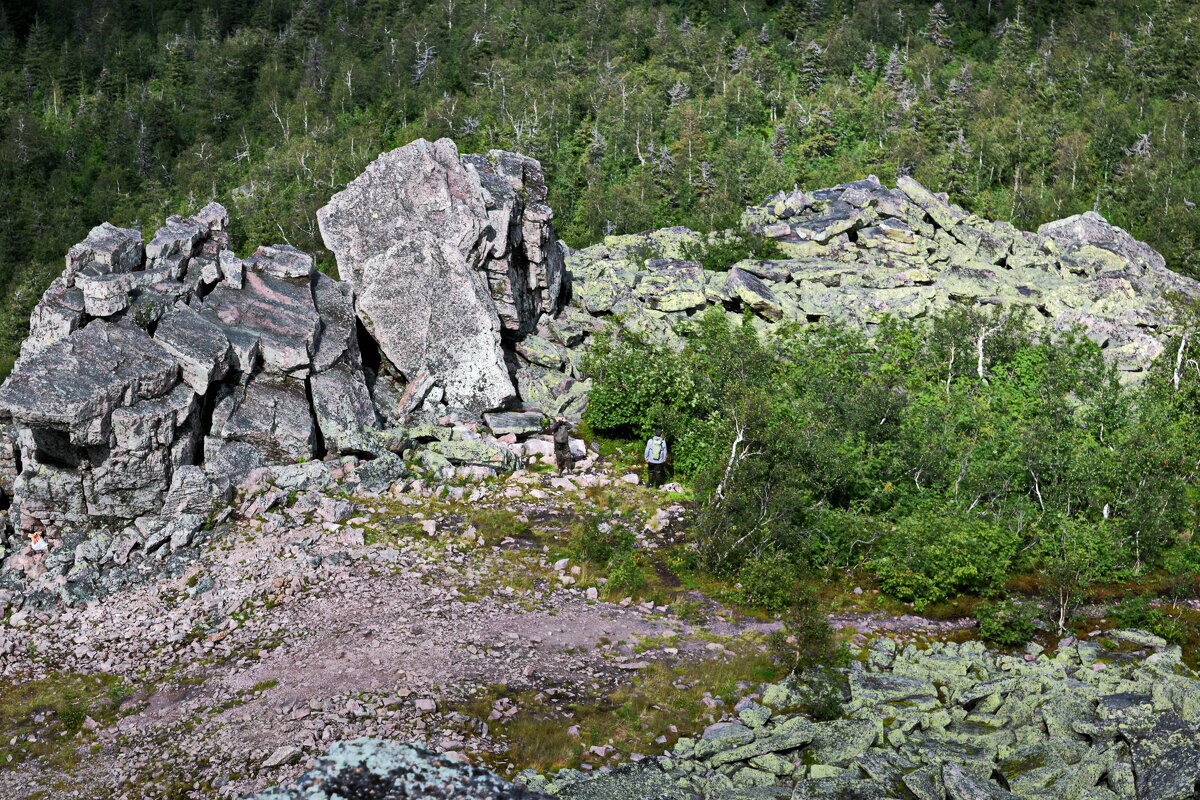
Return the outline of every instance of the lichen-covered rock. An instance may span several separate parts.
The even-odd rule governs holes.
[[[1026,307],[1031,324],[1055,334],[1080,329],[1101,346],[1126,383],[1140,381],[1149,363],[1159,357],[1178,317],[1171,297],[1200,299],[1200,283],[1169,271],[1158,253],[1092,212],[1043,225],[1035,234],[971,215],[909,177],[901,177],[893,190],[871,177],[826,189],[780,193],[743,214],[743,225],[775,241],[786,259],[740,261],[727,272],[703,270],[702,302],[698,302],[694,275],[677,261],[701,243],[701,236],[676,228],[618,237],[569,254],[567,264],[573,278],[572,303],[576,312],[620,321],[620,326],[661,344],[679,346],[673,330],[683,315],[707,306],[755,312],[762,330],[777,322],[806,323],[837,322],[873,332],[884,316],[923,320],[961,303],[984,311]]]
[[[545,796],[508,782],[485,769],[467,765],[413,746],[378,739],[361,738],[333,744],[312,770],[302,775],[291,787],[276,787],[251,796],[245,800],[359,800],[397,798],[411,798],[415,800],[534,800]]]
[[[483,269],[489,223],[478,172],[464,168],[453,142],[443,139],[433,143],[421,140],[384,154],[317,213],[323,240],[336,256],[340,274],[355,287],[357,313],[390,362],[409,380],[426,371],[445,389],[447,405],[480,411],[499,407],[515,394],[500,346],[500,324]]]
[[[1040,653],[1033,659],[988,652],[979,642],[930,644],[926,650],[910,646],[898,652],[893,641],[881,639],[872,644],[866,661],[845,671],[849,691],[841,719],[817,723],[802,710],[812,689],[801,676],[761,688],[762,706],[744,698],[738,705],[740,719],[711,724],[699,739],[681,737],[663,758],[623,767],[618,781],[568,770],[534,781],[549,793],[571,798],[610,797],[599,790],[611,786],[636,787],[639,774],[646,775],[648,788],[672,779],[685,799],[750,797],[735,792],[762,791],[764,797],[965,800],[1144,798],[1191,800],[1200,777],[1200,722],[1178,714],[1189,698],[1200,698],[1200,679],[1181,663],[1178,648],[1153,649],[1158,643],[1145,632],[1117,630],[1094,642],[1065,642],[1052,657]],[[1103,661],[1107,669],[1093,670],[1090,665]],[[775,710],[764,720],[764,705]],[[593,781],[598,794],[588,794]]]
[[[361,371],[346,364],[339,364],[327,370],[312,376],[309,381],[313,409],[326,452],[342,455],[354,453],[373,453],[378,451],[369,434],[378,424],[374,406]]]
[[[543,415],[539,412],[497,412],[484,415],[484,421],[496,437],[510,434],[521,436],[539,433],[542,429]]]

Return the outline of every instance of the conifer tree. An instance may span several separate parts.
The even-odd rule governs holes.
[[[951,24],[942,2],[937,2],[930,8],[926,26],[922,31],[921,35],[940,48],[951,48],[953,43],[947,32]]]
[[[803,49],[799,71],[801,88],[805,93],[813,94],[821,87],[825,80],[824,51],[818,43],[811,41]]]

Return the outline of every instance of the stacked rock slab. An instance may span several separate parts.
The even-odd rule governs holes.
[[[1177,318],[1171,297],[1199,298],[1200,284],[1170,271],[1158,253],[1093,212],[1045,224],[1035,234],[970,214],[905,176],[889,189],[873,177],[827,189],[783,192],[746,211],[743,225],[774,240],[787,258],[740,261],[727,271],[705,270],[686,256],[706,238],[682,227],[613,238],[571,254],[566,262],[573,280],[573,305],[598,319],[620,315],[622,325],[665,343],[676,344],[675,323],[710,306],[720,306],[739,318],[747,308],[763,329],[779,321],[809,323],[834,320],[871,331],[885,315],[906,319],[924,318],[955,307],[1026,308],[1033,325],[1058,332],[1079,328],[1099,344],[1127,381],[1134,382],[1158,355]]]
[[[31,318],[31,334],[11,375],[0,389],[0,474],[13,530],[4,551],[20,550],[30,532],[43,531],[50,542],[45,581],[113,563],[123,564],[132,552],[186,546],[207,515],[222,506],[232,487],[258,466],[366,450],[365,437],[377,422],[362,370],[350,287],[314,271],[312,257],[288,246],[262,247],[244,261],[228,250],[226,210],[214,202],[190,218],[171,217],[146,246],[138,232],[101,224],[68,253],[66,268],[45,294]]]
[[[501,338],[519,339],[535,330],[540,322],[556,313],[563,288],[562,248],[553,237],[543,175],[536,160],[496,150],[485,156],[460,156],[453,142],[444,138],[432,143],[422,139],[382,155],[317,213],[323,240],[336,256],[340,275],[354,287],[358,317],[377,341],[384,361],[380,373],[394,372],[398,383],[381,414],[399,422],[423,409],[455,408],[477,413],[509,405],[517,397]],[[377,388],[377,399],[388,392]]]

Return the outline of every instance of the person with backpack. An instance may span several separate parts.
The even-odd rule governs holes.
[[[645,448],[644,456],[648,469],[648,482],[652,488],[657,488],[662,483],[665,476],[665,463],[668,457],[667,441],[663,438],[661,428],[648,441]]]
[[[556,463],[559,473],[568,472],[573,469],[575,459],[570,447],[570,427],[565,417],[559,416],[551,428],[554,446]]]

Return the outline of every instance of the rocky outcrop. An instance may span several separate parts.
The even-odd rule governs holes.
[[[48,289],[31,317],[31,331],[12,374],[0,389],[0,495],[12,524],[0,547],[8,569],[69,600],[87,595],[78,583],[141,558],[192,547],[216,518],[231,513],[225,502],[235,487],[265,467],[341,457],[377,460],[357,470],[363,491],[384,492],[413,466],[435,477],[513,469],[527,456],[518,440],[540,432],[543,411],[581,413],[586,385],[562,371],[572,359],[563,346],[541,339],[564,294],[563,248],[554,238],[540,164],[502,151],[460,158],[452,142],[421,140],[382,156],[320,212],[322,232],[337,255],[344,282],[318,273],[311,256],[289,245],[262,246],[244,260],[229,249],[227,210],[213,202],[192,217],[171,217],[146,244],[138,231],[103,223],[69,251],[64,272]],[[519,433],[506,421],[493,436],[481,424],[480,412],[514,407],[519,385],[540,405],[524,411]],[[44,533],[51,547],[45,559],[31,558],[27,535]],[[269,473],[271,480],[288,481],[285,470]]]
[[[772,260],[745,259],[724,272],[704,269],[686,257],[712,243],[713,238],[680,228],[607,238],[604,243],[572,253],[566,262],[573,277],[573,304],[595,318],[620,318],[622,325],[665,343],[676,344],[675,324],[707,306],[719,306],[738,316],[748,309],[763,330],[778,322],[818,323],[831,320],[872,331],[885,315],[908,319],[924,318],[962,305],[979,309],[1026,308],[1033,325],[1055,332],[1079,329],[1096,342],[1129,382],[1138,381],[1147,365],[1162,352],[1164,339],[1177,319],[1172,297],[1200,299],[1200,284],[1167,270],[1161,255],[1093,212],[1045,224],[1034,234],[972,215],[905,176],[889,189],[873,177],[827,189],[784,192],[745,212],[745,227],[774,240],[786,257]]]
[[[103,567],[192,546],[233,488],[262,467],[333,458],[377,459],[358,471],[369,491],[381,491],[412,467],[437,476],[511,469],[521,463],[546,417],[582,418],[590,387],[582,363],[591,336],[612,322],[661,342],[678,345],[677,324],[711,305],[765,329],[782,322],[841,321],[871,329],[887,314],[916,319],[958,305],[1029,308],[1035,323],[1054,332],[1081,327],[1132,381],[1159,352],[1175,318],[1171,296],[1200,298],[1200,284],[1170,272],[1156,252],[1092,213],[1046,224],[1036,234],[979,219],[905,177],[891,190],[872,178],[820,191],[783,193],[746,212],[745,225],[775,240],[787,258],[743,261],[717,272],[690,259],[713,241],[682,227],[609,238],[602,244],[571,253],[554,238],[544,176],[537,161],[504,151],[460,156],[452,141],[417,141],[381,156],[318,213],[322,235],[337,259],[342,281],[318,273],[311,256],[288,245],[263,246],[244,259],[229,249],[226,209],[213,202],[190,217],[170,217],[146,244],[138,231],[104,223],[68,251],[64,270],[38,304],[14,371],[0,389],[0,496],[11,524],[0,554],[28,553],[25,535],[43,531],[52,545],[45,560],[8,561],[45,586],[61,589]]]
[[[841,693],[842,717],[820,722],[806,711],[825,684],[799,680],[769,685],[736,705],[736,717],[714,724],[697,737],[679,739],[667,754],[596,775],[566,769],[548,778],[529,772],[519,776],[533,788],[567,800],[650,797],[660,800],[760,798],[939,798],[943,800],[1001,800],[1005,798],[1138,798],[1142,800],[1181,800],[1194,797],[1200,778],[1200,679],[1180,661],[1180,649],[1142,631],[1108,631],[1096,641],[1065,640],[1051,657],[1032,644],[1022,656],[990,653],[979,643],[933,643],[928,649],[898,648],[892,639],[875,639],[862,662],[843,672],[832,690]]]
[[[419,748],[378,739],[363,738],[334,744],[313,769],[305,773],[290,787],[276,787],[254,795],[245,800],[360,800],[394,798],[411,798],[415,800],[535,800],[545,796],[508,782],[485,769],[470,766]]]
[[[556,313],[563,280],[561,247],[553,237],[543,175],[537,161],[497,150],[486,156],[460,156],[450,139],[432,143],[420,140],[382,155],[317,213],[323,240],[336,256],[340,273],[354,288],[357,313],[392,368],[410,385],[424,378],[425,392],[439,389],[445,406],[477,412],[503,407],[517,396],[501,344],[501,330],[519,338],[535,329],[542,316]]]
[[[171,217],[145,247],[138,232],[101,224],[67,254],[66,269],[45,294],[31,318],[31,332],[13,372],[0,389],[0,465],[12,534],[6,537],[3,554],[27,552],[26,535],[43,532],[52,547],[42,563],[7,562],[46,589],[57,586],[69,597],[71,584],[94,579],[96,571],[161,549],[175,551],[192,545],[206,522],[229,513],[225,505],[233,488],[257,466],[351,453],[371,453],[366,438],[376,424],[361,365],[349,287],[315,272],[312,257],[288,246],[262,247],[245,260],[228,250],[227,213],[212,203],[190,218]]]

